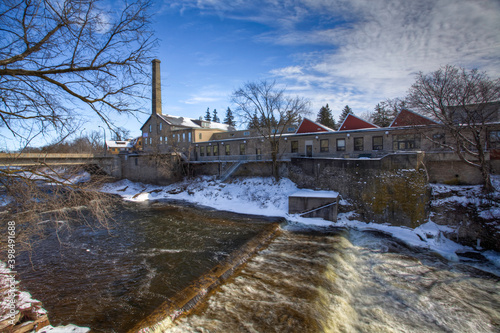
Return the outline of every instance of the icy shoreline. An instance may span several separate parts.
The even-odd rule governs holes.
[[[377,230],[391,235],[409,245],[428,249],[437,253],[450,261],[459,261],[457,253],[470,252],[476,252],[473,248],[459,244],[445,237],[442,232],[454,231],[450,227],[436,224],[431,220],[414,229],[387,224],[369,223],[357,220],[353,212],[339,214],[337,222],[326,221],[322,219],[306,218],[288,214],[288,196],[301,190],[289,179],[283,179],[276,183],[272,178],[248,178],[234,181],[230,183],[222,183],[211,177],[201,177],[166,186],[150,185],[124,180],[103,185],[101,191],[119,195],[125,200],[138,202],[152,200],[171,199],[184,201],[221,210],[245,214],[272,216],[285,218],[289,224],[283,228],[320,227],[339,226],[363,230]],[[497,267],[500,268],[500,254],[494,251],[481,252],[486,257]],[[446,185],[439,185],[439,191],[446,191]],[[346,201],[342,199],[339,204],[346,205]]]

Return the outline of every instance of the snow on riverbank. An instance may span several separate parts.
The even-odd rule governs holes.
[[[222,183],[211,177],[201,177],[167,186],[150,185],[123,180],[117,182],[104,185],[101,191],[121,195],[125,200],[136,201],[167,199],[181,200],[218,209],[239,213],[283,217],[287,219],[288,225],[283,228],[298,228],[306,226],[343,226],[363,230],[378,230],[389,234],[410,245],[427,248],[436,252],[450,260],[457,261],[458,257],[456,253],[474,251],[474,249],[456,243],[443,236],[444,231],[453,231],[449,227],[437,224],[430,221],[414,229],[386,224],[368,223],[357,220],[353,212],[339,214],[337,223],[319,219],[303,218],[297,215],[288,215],[288,196],[300,191],[290,179],[283,179],[276,183],[272,178],[251,178],[236,180],[230,183]],[[489,250],[488,256],[491,261],[500,267],[500,254]],[[440,185],[434,190],[443,192],[450,189],[444,185]],[[500,179],[495,179],[495,185],[500,184]],[[340,204],[348,204],[342,198]]]

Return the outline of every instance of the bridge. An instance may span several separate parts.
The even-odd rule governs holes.
[[[109,175],[115,176],[121,170],[119,158],[115,155],[107,154],[109,155],[82,153],[0,153],[0,168],[4,169],[11,168],[33,168],[47,166],[51,167],[64,166],[97,166]]]

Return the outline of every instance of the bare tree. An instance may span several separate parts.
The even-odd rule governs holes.
[[[149,26],[147,9],[151,6],[148,0],[138,0],[115,6],[116,11],[105,11],[96,0],[5,0],[0,3],[0,116],[0,126],[8,129],[14,137],[27,144],[36,136],[57,133],[62,136],[71,132],[83,108],[89,109],[108,126],[112,126],[111,115],[118,113],[133,113],[136,109],[136,100],[143,95],[143,84],[147,84],[147,72],[151,59],[147,56],[155,42]]]
[[[429,74],[418,73],[415,82],[410,89],[407,98],[409,106],[424,115],[439,122],[453,141],[451,143],[435,142],[455,152],[462,161],[480,170],[484,183],[484,189],[487,193],[493,190],[490,178],[490,166],[486,156],[487,144],[487,124],[492,121],[498,120],[499,106],[491,103],[500,101],[500,79],[491,79],[483,72],[476,70],[468,70],[449,65]]]
[[[112,120],[117,114],[134,115],[149,83],[148,74],[151,58],[147,55],[156,42],[150,27],[148,10],[151,5],[150,0],[133,0],[129,2],[115,3],[113,7],[95,0],[1,0],[0,8],[0,128],[18,141],[21,151],[37,138],[43,136],[61,144],[86,119],[81,110],[89,110],[92,117],[97,117],[109,127],[114,127]],[[70,216],[64,214],[69,207],[85,207],[85,216],[103,221],[113,206],[106,203],[106,195],[95,191],[95,183],[90,182],[82,183],[73,181],[80,170],[50,168],[42,162],[37,168],[7,167],[0,168],[0,192],[4,192],[10,203],[3,208],[4,213],[1,223],[12,217],[22,230],[26,231],[26,240],[30,239],[30,231],[44,225],[44,221],[66,221]],[[80,150],[96,142],[97,135],[93,143],[84,137],[75,141]]]
[[[238,112],[244,123],[252,124],[256,115],[259,119],[259,126],[256,128],[261,136],[263,136],[270,146],[271,155],[273,166],[273,174],[277,181],[279,178],[279,170],[278,159],[280,152],[280,144],[282,136],[287,130],[289,126],[297,123],[300,116],[309,113],[309,102],[303,98],[286,96],[285,89],[278,88],[276,82],[261,81],[257,82],[250,82],[233,92],[232,100],[238,107]]]

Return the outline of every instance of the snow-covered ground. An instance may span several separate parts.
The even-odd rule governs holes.
[[[412,246],[424,247],[438,253],[449,260],[458,261],[457,253],[475,251],[472,248],[458,244],[445,237],[442,233],[452,231],[449,227],[437,224],[430,221],[414,229],[387,224],[369,223],[357,220],[354,213],[340,213],[336,223],[321,219],[307,218],[288,214],[288,196],[300,191],[294,183],[288,179],[283,179],[276,183],[272,178],[248,178],[225,183],[220,182],[212,177],[202,177],[166,186],[150,185],[123,180],[117,182],[104,185],[101,191],[121,195],[125,200],[134,201],[140,201],[166,199],[184,200],[188,202],[223,210],[246,214],[284,217],[288,222],[284,228],[299,228],[303,226],[343,226],[360,230],[378,230],[389,234]],[[500,267],[500,254],[493,251],[483,252],[496,266]],[[432,191],[449,191],[446,185],[437,185]],[[493,182],[500,190],[500,177],[495,177]],[[346,200],[340,199],[340,205],[347,205]],[[465,187],[465,192],[472,187]],[[478,190],[479,186],[472,189]]]

